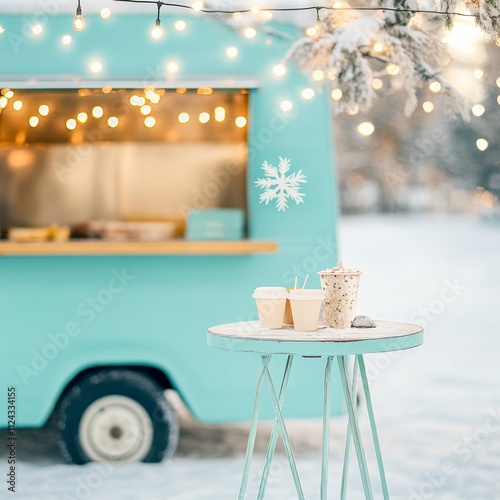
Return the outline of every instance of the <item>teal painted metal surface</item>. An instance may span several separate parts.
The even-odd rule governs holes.
[[[2,61],[0,85],[15,88],[15,81],[82,80],[112,85],[117,81],[133,81],[152,86],[165,78],[165,64],[174,60],[179,64],[178,80],[219,81],[248,77],[261,83],[250,92],[248,162],[248,214],[250,239],[278,241],[280,252],[273,254],[210,256],[109,256],[0,257],[0,298],[4,344],[10,346],[0,354],[3,386],[18,386],[18,426],[40,426],[47,420],[66,385],[85,368],[114,365],[137,365],[154,367],[166,373],[196,418],[206,422],[246,420],[252,407],[255,360],[240,353],[225,354],[207,347],[205,340],[206,325],[258,318],[251,293],[256,286],[272,285],[292,286],[296,273],[302,279],[310,273],[309,286],[320,287],[315,272],[337,261],[335,230],[337,203],[334,180],[330,109],[327,93],[316,92],[315,98],[305,101],[300,96],[301,89],[312,85],[291,66],[285,76],[278,79],[271,71],[288,49],[290,43],[260,34],[249,41],[212,19],[186,17],[187,28],[181,33],[172,27],[179,17],[163,16],[162,25],[167,34],[158,42],[149,37],[155,15],[113,16],[106,21],[97,16],[86,16],[87,28],[79,34],[71,29],[72,16],[48,17],[41,36],[31,37],[27,20],[20,16],[4,16],[1,21],[6,31],[0,38]],[[308,181],[304,186],[305,202],[297,207],[293,202],[287,212],[278,212],[274,206],[259,203],[260,191],[253,186],[256,179],[262,177],[261,164],[265,159],[276,165],[279,156],[292,158],[292,170],[302,169]],[[314,381],[322,379],[322,363],[298,359],[288,387],[287,415],[303,417],[321,416],[321,389]],[[89,71],[89,62],[95,58],[103,63],[103,72],[97,77]],[[341,394],[339,389],[333,395],[333,414],[342,412]],[[278,106],[284,98],[293,102],[293,111],[285,115]],[[274,415],[270,401],[263,401],[261,414],[268,418]],[[228,46],[239,48],[235,60],[225,57]],[[71,34],[74,43],[65,47],[59,42],[65,34]],[[5,412],[0,413],[0,425],[5,425]],[[284,364],[277,362],[273,370],[283,370]]]

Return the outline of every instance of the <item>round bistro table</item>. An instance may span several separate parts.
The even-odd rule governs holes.
[[[275,415],[257,499],[263,498],[279,432],[282,438],[299,500],[305,499],[298,473],[292,448],[282,413],[284,399],[294,356],[309,358],[325,358],[322,462],[320,499],[326,500],[328,489],[328,467],[329,445],[331,376],[333,362],[336,357],[348,415],[348,424],[341,485],[341,500],[346,498],[349,461],[352,435],[366,500],[374,498],[357,416],[356,387],[359,370],[367,409],[384,500],[390,499],[387,485],[363,354],[403,350],[423,344],[423,328],[416,325],[396,322],[376,321],[374,328],[351,328],[345,329],[323,328],[310,332],[297,331],[291,328],[273,329],[262,329],[257,321],[218,325],[208,329],[207,338],[208,345],[225,350],[256,353],[262,357],[263,366],[258,380],[250,430],[238,500],[245,499],[256,436],[263,384],[266,380]],[[286,355],[287,359],[279,391],[277,392],[269,371],[269,365],[273,355]],[[353,356],[352,371],[350,369],[349,356]]]

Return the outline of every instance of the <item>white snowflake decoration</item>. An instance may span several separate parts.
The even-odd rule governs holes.
[[[279,211],[285,211],[288,207],[288,198],[292,199],[297,205],[303,203],[305,194],[300,192],[301,187],[300,183],[307,183],[306,176],[302,174],[302,170],[286,175],[289,172],[291,159],[279,157],[278,167],[276,167],[266,161],[263,162],[262,169],[267,177],[255,180],[255,185],[265,190],[260,196],[260,203],[265,202],[266,206],[271,201],[276,199],[276,206]]]

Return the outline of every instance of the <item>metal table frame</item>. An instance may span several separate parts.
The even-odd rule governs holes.
[[[328,473],[331,390],[333,364],[336,359],[344,394],[348,418],[348,424],[342,474],[340,499],[346,500],[351,447],[353,442],[361,477],[365,498],[374,499],[373,491],[358,422],[356,402],[356,390],[359,371],[367,409],[383,496],[384,500],[389,500],[387,483],[363,354],[369,352],[385,352],[415,347],[423,342],[423,329],[419,326],[400,323],[378,322],[375,329],[345,330],[326,329],[314,332],[302,332],[260,329],[255,322],[222,325],[208,329],[208,344],[223,349],[260,353],[262,360],[262,369],[258,380],[240,490],[237,500],[245,500],[252,458],[255,445],[263,387],[266,381],[275,414],[275,418],[270,438],[264,467],[257,496],[257,500],[263,500],[279,433],[281,434],[299,500],[305,499],[282,410],[293,361],[295,355],[310,355],[314,352],[326,360],[324,378],[323,433],[320,500],[326,500],[328,493]],[[269,370],[269,365],[274,354],[286,354],[287,358],[278,393]],[[349,369],[349,355],[354,357],[352,374]]]

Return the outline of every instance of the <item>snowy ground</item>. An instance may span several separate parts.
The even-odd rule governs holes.
[[[340,226],[341,253],[347,266],[359,266],[363,271],[359,311],[373,317],[418,322],[426,325],[426,340],[424,346],[394,356],[374,355],[367,360],[376,414],[392,499],[489,500],[500,499],[500,362],[500,320],[500,224],[485,223],[473,218],[413,216],[363,216],[343,219]],[[0,497],[35,500],[227,500],[236,498],[246,443],[248,425],[203,426],[181,414],[182,430],[178,451],[173,459],[158,465],[134,464],[113,467],[93,464],[82,467],[64,464],[58,454],[53,424],[46,430],[20,432],[18,454],[22,459],[18,469],[19,493],[7,496],[5,487],[0,488]],[[289,425],[306,498],[319,499],[321,421],[300,421]],[[271,474],[267,498],[276,500],[296,498],[284,455],[278,455]],[[343,417],[332,420],[330,483],[332,498],[338,498],[338,482],[346,421]],[[266,424],[259,435],[255,470],[262,464],[271,426]],[[363,499],[358,471],[353,461],[349,499]],[[250,480],[251,498],[255,498],[257,469]],[[368,431],[368,421],[362,411],[361,423],[364,434]],[[374,465],[373,454],[368,452],[370,466]]]

